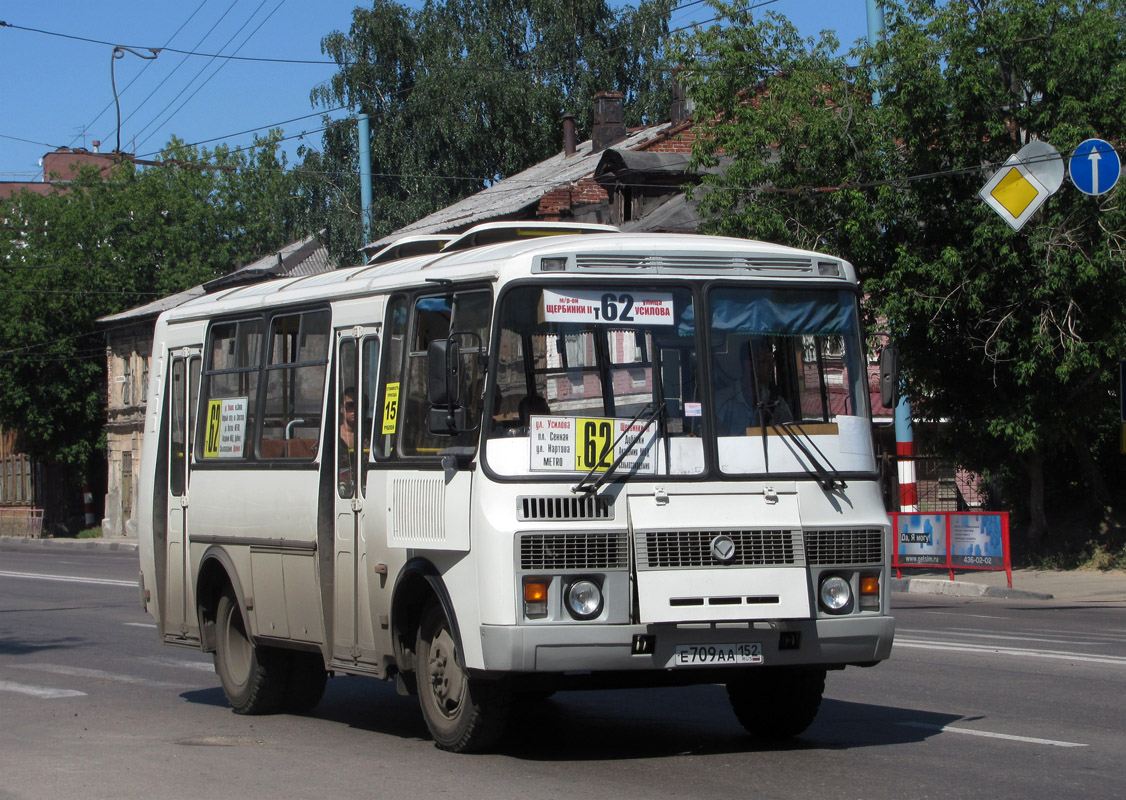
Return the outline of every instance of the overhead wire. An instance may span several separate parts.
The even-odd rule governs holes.
[[[165,84],[173,75],[181,69],[188,60],[187,55],[174,66],[136,107],[127,115],[122,124],[127,123]],[[241,0],[232,0],[231,4],[226,9],[197,42],[197,47],[204,42]]]
[[[138,131],[136,136],[140,136],[146,130],[155,124],[169,107],[179,99],[183,94],[216,59],[209,59],[186,86],[145,126]],[[228,62],[223,61],[217,69],[209,76],[170,114],[161,123],[166,126],[171,120]],[[266,4],[269,0],[262,0],[259,4],[245,21],[228,39],[219,50],[225,50],[230,44],[251,22],[258,13]],[[243,41],[235,50],[236,54],[277,11],[284,4],[285,0],[280,0],[274,8]],[[152,134],[141,141],[142,145],[156,133],[155,129]]]
[[[196,8],[168,39],[159,50],[166,50],[171,43],[199,12],[209,0],[202,0]],[[77,140],[84,137],[86,132],[114,105],[112,99],[87,125],[83,127],[82,132],[71,141],[69,146],[73,147]],[[123,96],[136,81],[153,65],[154,61],[146,59],[143,67],[137,74],[133,76],[118,95]],[[139,105],[144,105],[148,98]]]

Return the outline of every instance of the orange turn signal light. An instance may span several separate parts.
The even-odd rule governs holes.
[[[524,585],[524,596],[525,602],[532,603],[542,603],[547,601],[548,585],[546,582],[526,582]]]
[[[860,595],[879,595],[879,576],[871,576],[863,577],[860,578]]]

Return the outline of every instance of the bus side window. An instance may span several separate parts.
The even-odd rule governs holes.
[[[261,364],[264,324],[261,317],[213,324],[209,332],[199,416],[196,420],[196,455],[204,461],[220,459],[245,459],[248,432],[254,430],[258,386]],[[223,405],[241,410],[241,416],[226,435],[220,431],[220,419]]]
[[[276,316],[271,320],[269,357],[266,365],[265,398],[258,452],[259,458],[277,458],[313,461],[316,455],[321,424],[321,408],[326,375],[330,334],[330,313],[322,311]]]
[[[406,297],[399,295],[392,298],[388,304],[385,329],[383,361],[375,413],[372,427],[371,452],[376,459],[384,460],[391,458],[394,453],[395,440],[400,428],[400,389],[402,385],[403,362],[407,341],[408,303]]]
[[[411,348],[407,356],[405,401],[402,446],[404,455],[433,456],[443,449],[455,446],[470,447],[477,441],[485,370],[477,363],[480,352],[487,352],[491,294],[488,290],[476,289],[441,295],[428,295],[415,299]],[[452,437],[430,434],[427,427],[429,405],[427,396],[428,360],[427,348],[432,341],[445,338],[453,334],[473,334],[461,337],[462,373],[467,382],[462,388],[462,404],[467,410],[467,425],[472,429]],[[481,351],[474,346],[480,341]]]

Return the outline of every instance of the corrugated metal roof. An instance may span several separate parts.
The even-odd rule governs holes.
[[[319,242],[317,236],[313,235],[297,241],[213,281],[126,311],[100,318],[98,322],[107,323],[139,320],[179,306],[227,283],[237,285],[244,282],[239,276],[248,276],[246,282],[254,282],[264,274],[269,277],[306,277],[332,271],[335,263],[330,259],[327,248]]]
[[[505,218],[539,201],[545,193],[553,189],[592,175],[602,156],[602,152],[592,152],[593,144],[589,139],[577,146],[575,153],[569,156],[562,151],[522,172],[500,181],[477,193],[400,229],[366,246],[365,249],[385,246],[406,235],[438,233],[461,230],[478,223]],[[636,130],[614,145],[615,149],[629,150],[641,147],[665,133],[673,124],[668,122]]]

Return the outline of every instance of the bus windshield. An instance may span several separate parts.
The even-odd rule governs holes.
[[[829,470],[866,471],[873,469],[865,353],[860,342],[856,296],[850,291],[742,286],[713,288],[709,294],[709,338],[719,467],[723,472],[742,474],[817,470],[821,464]]]
[[[702,405],[699,397],[696,329],[692,293],[681,286],[660,291],[636,291],[629,287],[521,287],[508,293],[502,303],[492,423],[488,448],[490,467],[501,473],[606,471],[624,453],[620,470],[654,474],[694,474],[703,470]],[[643,421],[656,412],[659,418],[646,428]]]
[[[642,291],[623,281],[619,286],[522,286],[507,293],[501,302],[491,421],[487,423],[487,464],[500,475],[600,473],[691,476],[705,472],[709,452],[717,453],[719,470],[733,475],[764,474],[808,475],[814,470],[873,470],[864,352],[860,346],[856,296],[849,291],[718,285],[707,293],[707,313],[697,313],[691,289],[681,286],[647,287]],[[705,363],[712,379],[704,380]]]

